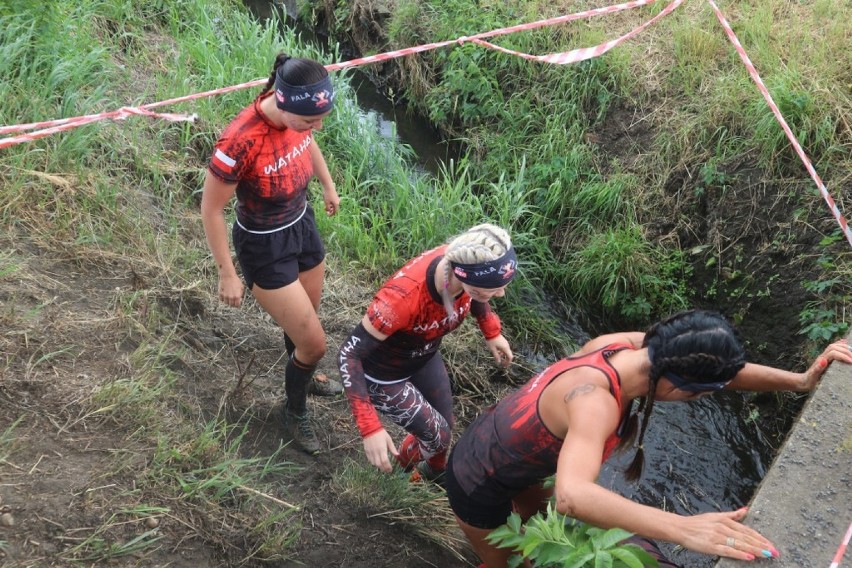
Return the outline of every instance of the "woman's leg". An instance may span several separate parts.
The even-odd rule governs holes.
[[[417,454],[411,458],[416,461],[427,459],[439,454],[444,455],[450,443],[450,427],[443,415],[426,399],[421,391],[409,381],[385,385],[370,381],[368,385],[371,401],[379,411],[387,416],[396,424],[403,428],[416,438],[419,444],[410,449]],[[408,436],[402,445],[411,445]]]
[[[324,261],[313,268],[299,273],[299,281],[302,285],[312,305],[317,313],[320,304],[324,281],[325,264]],[[342,384],[330,378],[323,373],[316,373],[309,385],[308,389],[310,394],[322,396],[336,396],[342,394],[343,390]],[[295,351],[295,343],[285,332],[285,344],[289,343],[288,348],[288,353]]]
[[[316,312],[318,312],[324,283],[325,262],[323,260],[320,264],[308,270],[299,273],[299,280]]]
[[[290,284],[281,288],[269,290],[261,288],[257,285],[252,287],[252,293],[262,307],[276,322],[292,340],[295,345],[295,358],[307,365],[316,365],[324,355],[326,350],[326,340],[324,331],[310,297],[302,284],[300,279]]]
[[[456,516],[456,521],[472,545],[474,549],[487,568],[505,568],[510,557],[515,553],[510,549],[496,547],[488,542],[485,538],[495,529],[484,529],[475,527],[466,523]],[[546,510],[546,506],[549,498],[553,492],[552,488],[545,489],[541,484],[529,488],[517,495],[512,501],[514,512],[518,513],[521,517],[525,521],[538,512]],[[529,563],[525,561],[523,566],[529,566]]]
[[[487,568],[506,568],[510,557],[514,554],[511,549],[503,548],[497,548],[489,543],[485,538],[495,529],[483,529],[475,527],[466,523],[456,516],[456,520],[462,531],[470,542],[476,553],[483,562]]]
[[[424,367],[409,379],[412,383],[422,394],[426,401],[443,417],[445,422],[438,425],[443,430],[438,433],[437,439],[441,442],[440,446],[434,447],[430,445],[428,438],[414,430],[408,429],[411,433],[401,445],[400,452],[407,446],[419,447],[418,452],[426,462],[429,468],[424,468],[421,474],[430,479],[434,479],[444,471],[454,423],[453,402],[449,376],[440,353],[436,353]]]
[[[308,386],[317,364],[326,351],[326,338],[315,309],[300,281],[298,280],[281,288],[267,290],[256,285],[252,287],[252,293],[262,307],[276,322],[292,340],[296,347],[288,361],[285,371],[285,389],[287,396],[283,417],[284,425],[294,439],[307,453],[314,454],[319,452],[321,447],[309,418],[306,402]]]

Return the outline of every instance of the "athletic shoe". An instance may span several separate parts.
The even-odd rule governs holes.
[[[436,471],[429,465],[427,461],[423,461],[418,463],[410,477],[410,482],[429,481],[444,488],[445,476],[445,470]]]
[[[343,391],[343,387],[341,383],[335,380],[330,378],[324,374],[319,373],[314,375],[314,376],[309,384],[308,390],[309,394],[328,397],[340,395]]]
[[[412,470],[417,463],[422,460],[419,441],[414,435],[409,433],[400,445],[398,451],[398,455],[396,459],[402,469],[407,472]]]
[[[313,455],[320,453],[321,449],[321,445],[314,428],[311,418],[311,413],[307,411],[303,414],[297,414],[287,409],[286,405],[282,407],[281,416],[281,423],[286,433],[308,454]]]

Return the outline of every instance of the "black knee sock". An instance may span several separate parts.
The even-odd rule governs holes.
[[[287,409],[299,414],[306,412],[307,388],[317,365],[307,365],[301,362],[293,354],[288,361],[285,371],[285,390],[287,397]]]
[[[285,348],[289,358],[291,356],[295,353],[295,345],[292,339],[284,332],[284,336]]]

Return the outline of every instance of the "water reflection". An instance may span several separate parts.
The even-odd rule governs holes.
[[[743,396],[734,392],[722,392],[690,402],[656,403],[645,441],[645,471],[638,484],[625,482],[622,474],[633,455],[631,451],[606,463],[599,480],[602,485],[638,502],[685,515],[707,512],[735,510],[747,504],[764,474],[773,452],[755,433],[753,426],[744,422]],[[715,564],[714,558],[684,550],[675,551],[663,545],[675,561],[689,568],[712,568]]]

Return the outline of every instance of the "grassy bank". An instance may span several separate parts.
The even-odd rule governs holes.
[[[706,3],[690,1],[648,30],[600,58],[568,66],[544,65],[468,44],[396,59],[378,72],[377,78],[435,122],[447,135],[464,141],[481,180],[510,179],[533,198],[517,225],[545,239],[557,262],[542,269],[541,279],[549,289],[612,320],[642,321],[686,304],[721,307],[739,323],[746,323],[761,311],[754,305],[775,295],[779,305],[795,304],[796,311],[785,311],[786,321],[809,340],[825,341],[848,330],[852,256],[840,230]],[[724,2],[720,4],[785,116],[838,203],[848,203],[852,186],[849,71],[851,46],[846,2],[830,0],[796,5],[781,0],[761,3]],[[445,0],[395,2],[392,10],[378,3],[329,1],[303,15],[326,24],[342,37],[350,37],[366,52],[388,51],[420,43],[443,40],[601,6],[597,1],[566,1],[546,3]],[[494,41],[503,47],[527,53],[544,54],[591,46],[619,36],[662,11],[664,2],[649,7],[501,37]],[[795,258],[792,279],[778,264],[780,258]],[[492,189],[480,183],[473,191],[487,196]]]

